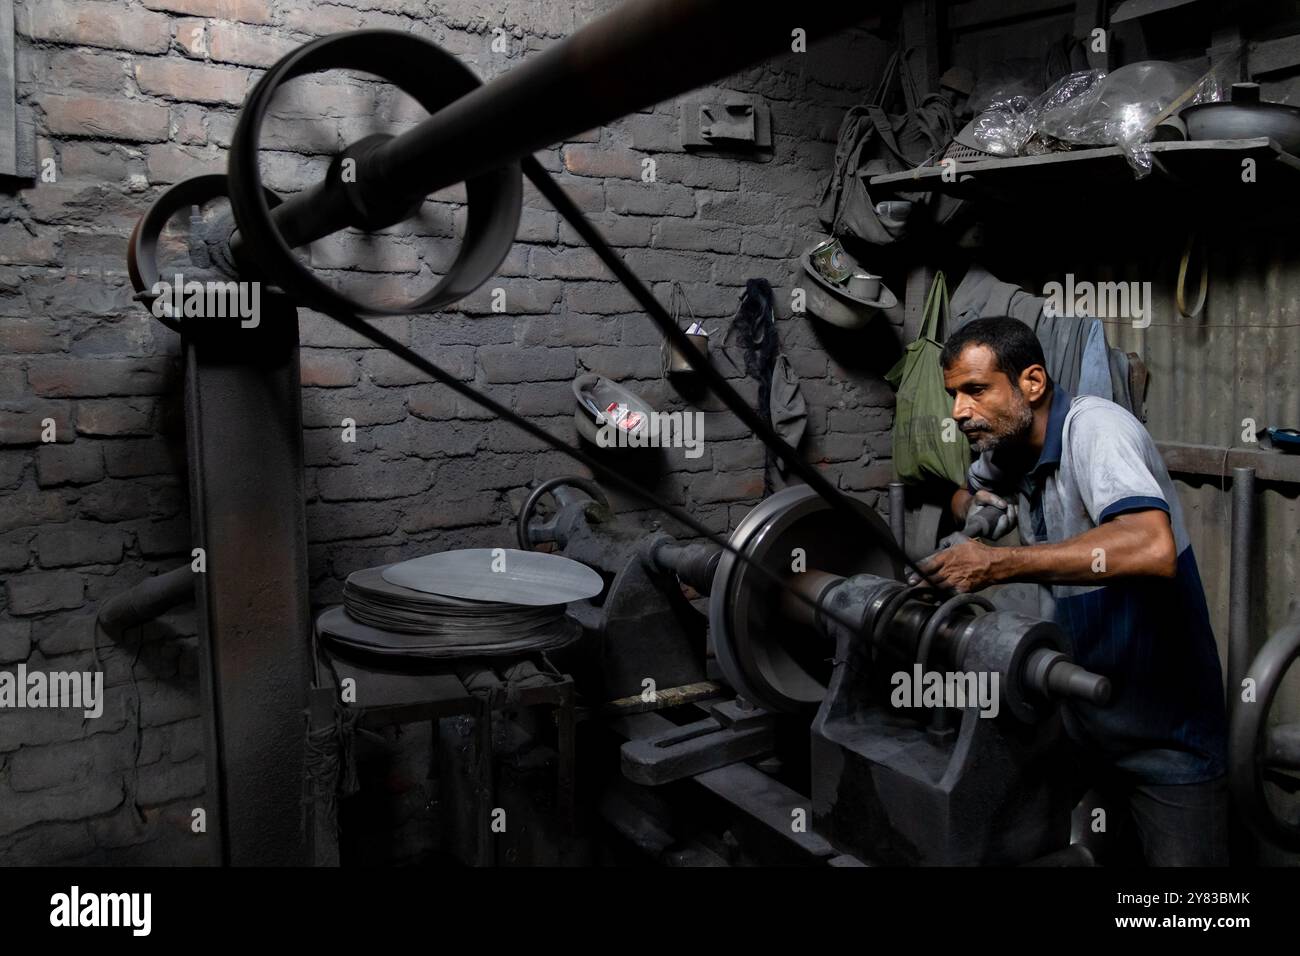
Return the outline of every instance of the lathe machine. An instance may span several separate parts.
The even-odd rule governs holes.
[[[648,534],[614,518],[599,487],[585,478],[557,478],[538,486],[523,505],[517,524],[521,547],[552,544],[560,553],[596,569],[607,582],[603,594],[570,609],[584,627],[584,641],[567,657],[586,716],[591,751],[576,758],[596,763],[592,795],[607,825],[655,859],[688,862],[785,861],[914,864],[1023,864],[1047,858],[1086,860],[1068,851],[1074,793],[1057,749],[1060,701],[1105,705],[1108,681],[1070,663],[1062,633],[1051,623],[995,608],[980,596],[939,597],[926,587],[906,587],[893,558],[866,540],[845,534],[835,514],[807,487],[791,487],[763,501],[734,529],[729,542],[744,556],[791,582],[806,602],[760,579],[753,564],[706,544],[681,544],[665,533]],[[893,706],[895,675],[917,672],[995,674],[996,706],[982,710],[973,696],[960,707]],[[535,518],[539,502],[549,494],[555,507],[548,521]],[[859,505],[865,519],[885,526],[866,505]]]

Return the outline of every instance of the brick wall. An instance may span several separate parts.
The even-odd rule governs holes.
[[[506,71],[610,6],[609,0],[539,3],[522,0],[17,0],[18,88],[38,164],[55,179],[0,183],[0,669],[84,670],[93,666],[94,612],[105,598],[188,559],[189,537],[177,338],[133,303],[124,264],[124,244],[137,217],[165,184],[223,166],[239,104],[264,67],[311,36],[365,26],[415,32],[447,47],[486,79]],[[893,396],[863,360],[864,339],[828,337],[807,318],[788,314],[798,251],[816,231],[815,204],[843,108],[858,99],[882,60],[878,42],[857,31],[733,78],[720,88],[762,95],[772,109],[776,156],[768,163],[687,155],[677,144],[677,103],[667,103],[538,154],[665,302],[676,278],[707,328],[723,330],[747,278],[765,276],[777,289],[780,336],[810,403],[806,454],[845,489],[877,503],[866,466],[888,455]],[[300,322],[313,601],[337,601],[344,576],[358,568],[444,548],[507,544],[526,481],[574,471],[570,464],[319,315],[304,311]],[[193,614],[185,609],[98,649],[108,694],[102,718],[55,710],[0,711],[0,862],[201,863],[205,850],[188,825],[205,789]],[[659,336],[592,254],[529,187],[518,242],[493,282],[445,315],[381,321],[386,330],[556,434],[574,439],[569,381],[583,369],[602,372],[666,409],[689,407],[659,376]],[[365,78],[334,75],[288,88],[263,133],[266,182],[284,192],[303,186],[323,168],[327,152],[365,132],[412,123],[419,114],[405,98]],[[405,297],[429,285],[451,260],[464,192],[451,188],[374,242],[345,234],[312,249],[316,269],[363,295]],[[723,532],[759,500],[763,449],[711,399],[702,458],[668,450],[651,478],[653,489]],[[340,442],[341,419],[356,420],[357,442]],[[492,287],[506,290],[507,313],[490,309]],[[614,496],[618,508],[650,522],[637,503]],[[497,25],[504,26],[508,52],[490,48]],[[645,157],[656,160],[656,182],[640,178]],[[47,419],[57,440],[41,441]]]

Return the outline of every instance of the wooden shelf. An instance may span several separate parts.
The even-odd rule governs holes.
[[[1156,442],[1169,473],[1231,480],[1232,468],[1241,467],[1255,468],[1257,480],[1300,484],[1300,454],[1288,454],[1276,450],[1240,448],[1226,449],[1222,447],[1175,442]]]
[[[1039,200],[1038,190],[1069,185],[1072,189],[1083,183],[1108,186],[1138,181],[1119,147],[1109,146],[1028,156],[956,162],[956,167],[930,166],[872,177],[869,181],[874,199],[898,191],[932,190],[966,196],[984,191],[1003,192],[1011,189]],[[1245,139],[1189,141],[1153,143],[1148,148],[1155,160],[1150,179],[1160,181],[1169,179],[1201,182],[1218,180],[1227,184],[1241,183],[1241,163],[1246,158],[1257,160],[1257,182],[1269,182],[1269,170],[1281,170],[1287,176],[1297,177],[1287,182],[1300,185],[1300,159],[1282,150],[1273,140],[1264,137]]]

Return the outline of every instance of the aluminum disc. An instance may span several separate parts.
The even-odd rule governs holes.
[[[557,649],[572,643],[582,635],[581,627],[570,618],[561,615],[547,625],[504,639],[500,633],[488,630],[465,634],[455,638],[437,638],[376,628],[353,619],[340,605],[326,611],[317,618],[316,629],[321,639],[336,650],[386,658],[440,660],[486,657],[506,657]]]
[[[824,698],[833,650],[827,638],[812,628],[786,619],[779,610],[781,591],[733,554],[724,551],[713,581],[709,608],[710,636],[719,665],[729,684],[741,695],[767,709],[792,712],[810,709]],[[860,531],[846,528],[844,520],[810,487],[801,485],[784,489],[760,503],[742,520],[729,540],[734,548],[779,578],[794,573],[793,565],[843,576],[865,573],[897,578],[899,572],[891,556]],[[855,508],[887,538],[889,529],[867,504],[850,498]]]
[[[558,555],[505,548],[444,551],[391,565],[383,570],[382,577],[391,584],[421,592],[468,600],[532,606],[558,605],[594,597],[602,591],[604,581],[595,571],[583,564]]]
[[[382,578],[383,566],[354,572],[348,576],[343,589],[344,608],[353,620],[387,631],[426,635],[451,642],[460,637],[482,639],[482,635],[489,632],[503,639],[526,634],[549,625],[564,614],[565,604],[541,606],[469,600],[422,592],[392,584]]]

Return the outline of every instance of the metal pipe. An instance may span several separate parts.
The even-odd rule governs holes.
[[[712,544],[695,543],[683,546],[666,539],[651,550],[652,562],[659,570],[676,574],[681,581],[689,585],[701,594],[708,595],[711,591],[711,584],[723,551]]]
[[[814,569],[809,569],[803,572],[788,575],[786,580],[791,586],[789,590],[783,591],[779,599],[779,606],[783,619],[808,627],[819,627],[820,604],[830,589],[844,581],[843,577]],[[805,602],[796,599],[790,591],[797,591],[816,604],[817,609]]]
[[[416,200],[565,139],[729,75],[793,47],[795,30],[802,30],[807,44],[865,18],[875,5],[847,4],[738,3],[731,0],[630,0],[514,69],[459,99],[407,131],[357,156],[356,182],[366,207],[389,209],[396,202]],[[291,198],[271,212],[276,225],[290,246],[302,245],[346,227],[356,208],[323,202],[328,190],[320,183]]]
[[[127,628],[141,625],[153,620],[170,609],[194,598],[194,573],[188,564],[171,571],[148,578],[102,603],[97,616],[97,624],[108,634],[115,636]]]
[[[1229,599],[1229,618],[1226,689],[1228,711],[1232,713],[1240,702],[1240,688],[1251,659],[1250,623],[1251,613],[1251,549],[1254,537],[1255,515],[1255,472],[1253,468],[1237,467],[1233,469]]]
[[[889,485],[889,518],[891,531],[897,544],[905,551],[905,486],[903,482],[893,480]]]

